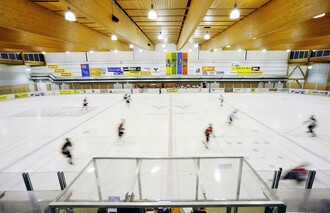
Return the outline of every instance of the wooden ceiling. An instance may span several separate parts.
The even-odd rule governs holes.
[[[211,50],[215,48],[221,48],[225,50],[241,49],[252,50],[266,49],[270,50],[303,49],[330,49],[330,0],[215,0],[0,0],[0,51],[11,52],[41,52],[90,51],[129,50],[129,43],[144,49],[154,50],[156,44],[168,43],[177,45],[178,50],[187,45],[199,44],[202,50]],[[69,22],[64,19],[64,15],[69,6],[77,18],[77,22]],[[241,16],[234,20],[230,19],[229,15],[236,1]],[[147,16],[152,4],[158,16],[157,20],[150,20]],[[317,19],[312,18],[320,13],[327,13],[324,17]],[[118,41],[112,41],[110,37],[114,34],[118,36]],[[203,39],[206,32],[211,36],[209,40]],[[112,14],[118,18],[119,22],[112,21]],[[160,33],[164,36],[164,40],[157,39]]]

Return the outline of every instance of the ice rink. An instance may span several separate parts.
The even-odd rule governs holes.
[[[269,181],[274,171],[281,167],[286,170],[305,162],[309,163],[308,169],[316,170],[317,182],[313,187],[330,188],[330,98],[321,96],[277,93],[272,94],[258,93],[252,94],[224,93],[224,105],[220,107],[219,94],[212,93],[206,94],[166,94],[132,94],[132,101],[129,106],[123,101],[123,94],[102,94],[46,96],[12,100],[0,102],[0,144],[1,148],[0,163],[0,173],[33,172],[79,172],[94,156],[101,157],[173,157],[218,156],[244,156],[260,175]],[[72,138],[73,146],[74,165],[70,165],[60,151],[66,137]],[[319,124],[315,129],[317,136],[312,138],[307,132],[307,124],[303,124],[310,116],[314,114]],[[204,138],[204,131],[211,122],[216,137],[211,138],[209,149],[205,148],[202,142]],[[118,138],[117,129],[121,119],[125,120],[125,134],[122,140]],[[238,112],[232,124],[228,124],[228,117],[236,108]],[[89,103],[88,110],[82,110],[82,102],[86,95]]]

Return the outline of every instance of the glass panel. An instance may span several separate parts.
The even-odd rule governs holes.
[[[29,192],[25,191],[19,192],[10,192],[6,191],[8,192],[0,192],[1,198],[0,200],[1,212],[50,212],[48,205],[58,196],[60,192],[58,191],[51,191],[35,192],[31,191]]]
[[[26,189],[23,178],[21,173],[2,172],[0,174],[0,191],[25,191]]]

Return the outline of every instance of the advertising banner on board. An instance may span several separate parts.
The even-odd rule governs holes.
[[[113,75],[123,75],[123,71],[122,71],[121,67],[109,67],[107,68],[108,74]]]
[[[89,64],[81,64],[80,67],[81,67],[81,71],[82,77],[90,77],[90,73]]]
[[[90,68],[90,76],[102,76],[102,69],[100,68]]]

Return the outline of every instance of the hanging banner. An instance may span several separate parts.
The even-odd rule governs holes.
[[[81,67],[81,71],[82,77],[90,77],[90,73],[89,64],[81,64],[80,67]]]
[[[177,74],[180,74],[181,76],[182,72],[182,63],[183,57],[182,56],[182,52],[178,52],[177,55]]]
[[[102,69],[100,68],[90,68],[90,76],[102,76]]]
[[[171,70],[172,72],[172,64],[171,60],[172,58],[172,54],[170,53],[166,53],[166,75],[170,75],[172,74]]]
[[[183,73],[181,74],[186,75],[188,74],[188,53],[183,53],[183,66],[182,64],[183,68]]]
[[[177,53],[172,53],[172,65],[171,69],[173,69],[171,71],[172,75],[176,75],[177,73],[177,65],[176,67],[177,63]]]

